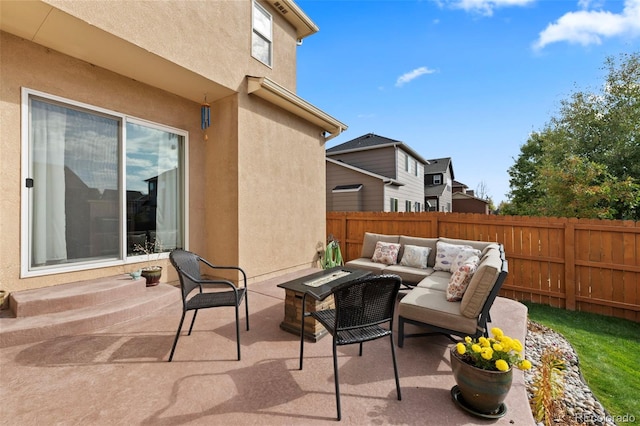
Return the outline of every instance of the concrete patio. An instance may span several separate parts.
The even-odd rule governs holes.
[[[180,293],[175,289],[175,303],[139,318],[91,332],[78,333],[0,349],[0,398],[3,402],[0,423],[9,425],[144,425],[212,424],[217,425],[303,425],[336,423],[336,413],[330,336],[306,345],[304,370],[298,370],[299,339],[279,328],[284,312],[284,291],[277,284],[313,271],[306,270],[249,285],[250,331],[244,330],[244,316],[241,312],[242,361],[236,361],[234,320],[231,307],[199,312],[192,336],[181,336],[173,363],[166,363],[181,313]],[[434,425],[535,424],[529,408],[522,372],[515,370],[513,386],[506,400],[507,415],[497,420],[486,420],[470,416],[455,405],[449,392],[454,383],[448,357],[449,340],[443,337],[408,339],[402,349],[396,348],[403,401],[397,401],[388,340],[382,339],[365,344],[363,357],[357,357],[357,345],[339,348],[343,424],[393,425]],[[491,311],[492,325],[501,327],[507,334],[524,342],[526,334],[526,307],[510,299],[498,298]],[[20,319],[0,318],[1,329]],[[146,289],[151,293],[165,286],[161,286]]]

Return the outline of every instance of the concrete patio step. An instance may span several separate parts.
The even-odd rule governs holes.
[[[145,287],[145,279],[135,280],[111,277],[111,281],[103,279],[68,284],[41,289],[12,293],[10,304],[15,300],[21,305],[18,311],[29,315],[13,316],[6,310],[0,320],[0,348],[36,342],[66,335],[89,332],[144,316],[179,302],[180,298],[179,289],[169,284],[162,284],[152,287]],[[65,306],[64,310],[50,305]]]
[[[146,289],[145,278],[134,280],[125,274],[121,275],[69,283],[42,288],[20,291],[11,293],[9,306],[15,317],[19,318],[49,314],[87,307],[129,298],[144,294]]]

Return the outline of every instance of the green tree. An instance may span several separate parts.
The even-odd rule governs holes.
[[[509,201],[500,212],[506,214],[621,219],[640,219],[640,55],[635,53],[622,55],[619,62],[612,58],[606,60],[607,76],[600,93],[575,92],[568,100],[562,101],[558,116],[552,118],[542,131],[532,133],[527,141],[521,148],[521,153],[509,170],[510,178]]]

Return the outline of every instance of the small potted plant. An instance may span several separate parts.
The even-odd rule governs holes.
[[[506,412],[506,408],[503,403],[510,389],[512,381],[512,366],[524,370],[531,368],[531,362],[522,357],[523,345],[519,340],[506,336],[500,328],[495,327],[491,329],[492,337],[481,337],[474,339],[468,336],[461,342],[451,347],[450,359],[454,377],[457,384],[451,391],[454,401],[465,410],[480,417],[491,418],[502,417]]]
[[[136,244],[133,251],[143,253],[147,256],[147,265],[141,269],[141,276],[145,278],[147,287],[158,285],[162,272],[162,266],[152,264],[152,256],[156,253],[155,261],[163,250],[159,240],[157,239],[153,241],[146,239],[144,245]]]

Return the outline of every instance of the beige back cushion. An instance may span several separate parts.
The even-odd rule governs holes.
[[[365,232],[362,249],[361,257],[368,258],[372,258],[375,251],[376,244],[378,241],[394,243],[399,243],[399,235],[388,235],[371,233]]]
[[[481,311],[483,306],[497,279],[502,266],[502,262],[498,251],[490,251],[484,258],[478,266],[478,268],[471,279],[470,283],[461,300],[460,310],[462,315],[469,318],[477,318]]]
[[[399,259],[401,259],[404,252],[404,245],[413,245],[423,247],[427,247],[431,248],[427,263],[427,266],[433,267],[435,263],[437,238],[430,238],[412,237],[400,235],[399,242],[401,245]]]
[[[471,240],[455,239],[441,237],[438,240],[447,243],[457,245],[467,245],[479,250],[482,251],[489,247],[493,246],[493,247],[497,248],[499,247],[498,243],[492,242],[487,242]]]

